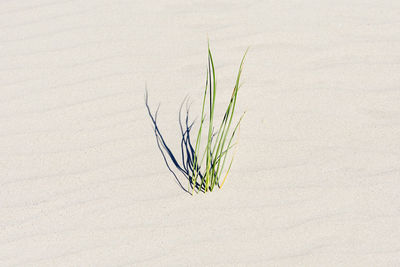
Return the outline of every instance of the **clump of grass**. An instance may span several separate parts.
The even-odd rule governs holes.
[[[232,125],[240,83],[239,85],[243,65],[248,49],[246,51],[241,61],[232,94],[221,123],[214,134],[214,124],[216,91],[216,78],[214,64],[212,54],[208,44],[208,68],[202,105],[201,118],[195,146],[192,156],[192,167],[189,181],[189,185],[192,189],[192,194],[196,189],[196,192],[201,191],[205,192],[209,191],[213,191],[216,185],[221,189],[230,171],[234,157],[233,155],[228,165],[226,165],[227,156],[231,150],[235,147],[237,143],[232,143],[239,130],[240,124],[245,113],[242,114],[237,123]],[[204,152],[200,153],[200,147],[205,135],[207,136]],[[209,101],[208,110],[208,119],[206,123],[206,102]]]

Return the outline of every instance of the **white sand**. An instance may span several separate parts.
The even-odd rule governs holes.
[[[82,1],[20,0],[0,2],[0,266],[304,266],[400,266],[400,2],[379,0],[329,1],[207,1]],[[159,126],[171,148],[178,153],[180,139],[177,114],[181,102],[187,94],[192,102],[192,118],[199,116],[206,65],[207,33],[210,38],[218,75],[218,106],[225,105],[231,91],[240,59],[246,47],[251,45],[244,71],[237,111],[248,111],[242,126],[240,147],[229,178],[221,191],[191,196],[181,190],[168,170],[157,147],[151,124],[144,105],[144,88],[147,81],[153,112],[161,101]]]

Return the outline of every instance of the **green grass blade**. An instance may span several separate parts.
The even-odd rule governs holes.
[[[198,157],[201,141],[201,136],[203,124],[204,124],[205,116],[204,112],[205,108],[205,104],[207,92],[209,76],[207,70],[206,79],[206,83],[205,87],[203,100],[202,107],[201,117],[199,129],[196,141],[195,149],[194,162],[194,167],[193,172],[194,170],[194,175],[192,175],[192,184],[193,182],[192,189],[193,187],[192,194],[197,183],[198,170],[198,166],[200,169],[201,164],[198,164]]]
[[[235,127],[233,132],[232,133],[232,134],[228,143],[228,147],[229,147],[233,139],[238,128],[239,126],[240,128],[240,124],[245,114],[246,113],[243,113]],[[221,169],[217,169],[218,177],[220,177],[222,173],[226,159],[227,154],[226,153],[223,157],[222,166],[221,164]]]

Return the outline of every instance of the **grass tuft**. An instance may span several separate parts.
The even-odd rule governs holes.
[[[222,120],[217,128],[214,127],[215,106],[216,94],[216,79],[214,63],[211,51],[208,44],[208,67],[202,105],[200,122],[195,145],[193,146],[191,141],[190,134],[192,129],[193,123],[189,123],[189,108],[187,105],[185,118],[182,122],[182,107],[185,101],[182,104],[179,111],[179,123],[182,136],[181,143],[181,163],[173,153],[167,144],[157,124],[157,116],[159,109],[159,105],[154,115],[149,108],[147,85],[145,93],[145,103],[149,116],[151,119],[158,147],[169,170],[174,176],[179,186],[186,192],[193,195],[194,192],[207,192],[212,191],[217,185],[220,189],[225,182],[230,171],[237,148],[237,142],[234,142],[237,138],[240,128],[240,124],[245,114],[241,115],[236,124],[232,124],[240,85],[239,84],[243,65],[248,49],[246,51],[241,61],[232,94]],[[187,189],[183,186],[178,177],[171,166],[175,166],[178,171],[182,173],[189,182],[189,188]],[[228,155],[233,149],[235,150],[225,171]],[[205,118],[208,113],[208,119]]]

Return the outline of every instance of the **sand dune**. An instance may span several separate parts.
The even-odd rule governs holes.
[[[0,2],[0,266],[400,266],[400,86],[400,2],[394,1],[175,1],[25,1]],[[160,130],[174,153],[179,153],[180,132],[178,121],[179,106],[185,96],[189,96],[191,120],[199,117],[207,60],[207,36],[210,40],[216,64],[218,91],[217,105],[224,106],[230,94],[241,57],[247,46],[251,46],[244,68],[243,83],[237,108],[239,112],[248,111],[241,128],[240,145],[229,177],[222,190],[191,196],[180,188],[166,166],[158,148],[144,101],[145,83],[149,92],[149,104],[154,111],[161,102],[158,120]]]

